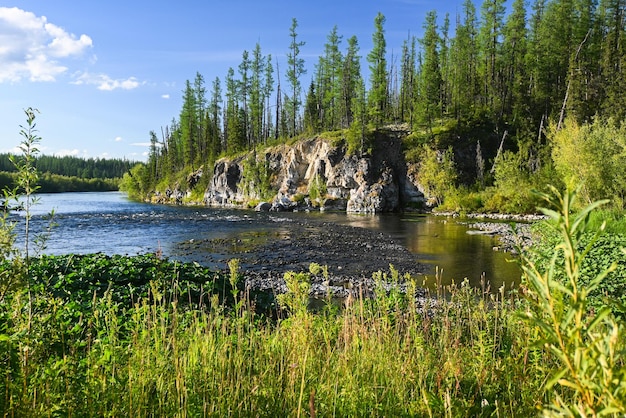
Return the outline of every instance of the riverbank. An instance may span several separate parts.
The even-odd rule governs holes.
[[[433,211],[432,214],[436,216],[449,217],[459,220],[459,222],[467,225],[469,229],[467,234],[480,234],[493,236],[498,239],[498,244],[493,247],[493,251],[502,251],[517,255],[522,251],[532,246],[534,242],[531,227],[533,223],[548,219],[545,215],[535,214],[516,214],[494,213],[470,213],[461,215],[456,212],[441,212]]]

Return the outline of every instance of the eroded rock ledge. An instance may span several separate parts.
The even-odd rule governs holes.
[[[401,130],[390,130],[376,134],[375,148],[370,155],[348,154],[343,145],[334,145],[330,140],[320,137],[300,141],[292,145],[283,145],[270,148],[261,153],[252,153],[233,159],[220,159],[215,166],[212,179],[203,200],[207,205],[225,207],[243,206],[252,202],[259,202],[256,210],[323,210],[344,211],[352,213],[374,213],[398,211],[407,208],[425,208],[427,199],[416,175],[417,169],[404,160],[401,138],[407,133]],[[269,191],[276,194],[269,200],[262,199]]]

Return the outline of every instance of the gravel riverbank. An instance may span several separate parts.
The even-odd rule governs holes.
[[[328,280],[321,275],[312,277],[312,297],[325,296],[329,290],[332,296],[340,298],[362,294],[368,296],[373,294],[376,284],[372,277],[377,271],[388,272],[390,264],[402,274],[416,275],[425,271],[416,256],[390,235],[373,230],[310,219],[293,219],[285,218],[278,224],[257,225],[268,228],[263,232],[254,234],[242,234],[226,238],[190,241],[179,244],[179,252],[197,255],[203,254],[202,264],[222,266],[230,259],[237,257],[248,288],[282,294],[286,289],[283,277],[287,271],[307,272],[312,261],[328,268]],[[400,284],[400,289],[404,291],[404,284]]]

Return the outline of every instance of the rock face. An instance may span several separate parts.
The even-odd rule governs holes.
[[[319,137],[301,141],[291,146],[283,145],[266,150],[264,154],[257,154],[256,158],[248,156],[233,160],[222,159],[216,163],[212,180],[205,194],[205,203],[212,206],[237,206],[253,200],[260,201],[268,191],[260,190],[261,177],[265,175],[266,183],[275,195],[269,206],[270,210],[294,210],[316,208],[323,210],[338,210],[359,213],[372,213],[398,211],[406,207],[423,207],[426,200],[413,176],[407,175],[411,170],[404,161],[401,145],[401,133],[390,131],[379,135],[375,140],[376,146],[371,155],[347,155],[344,147],[332,145],[331,141]],[[259,167],[263,167],[263,174],[259,175]]]

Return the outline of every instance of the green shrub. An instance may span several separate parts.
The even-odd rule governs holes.
[[[535,343],[537,347],[547,352],[558,364],[556,370],[550,370],[543,390],[553,395],[544,408],[544,416],[620,416],[626,414],[626,338],[623,325],[612,315],[610,306],[605,306],[591,314],[589,307],[591,295],[606,284],[607,275],[616,269],[614,263],[606,269],[597,269],[592,273],[586,271],[585,262],[588,258],[594,260],[599,256],[591,251],[601,230],[597,231],[592,239],[583,244],[589,213],[606,201],[595,202],[576,213],[571,213],[575,205],[576,193],[566,191],[562,196],[555,188],[550,193],[541,195],[549,206],[543,212],[550,217],[558,235],[549,264],[541,266],[524,256],[523,270],[529,304],[525,314],[527,321],[539,331]]]
[[[614,206],[620,209],[624,207],[626,195],[626,124],[619,125],[614,121],[597,119],[588,124],[579,125],[572,119],[567,119],[563,127],[558,131],[555,125],[551,127],[548,136],[552,144],[552,157],[557,170],[567,184],[582,184],[580,198],[587,203],[599,199],[611,198]]]

